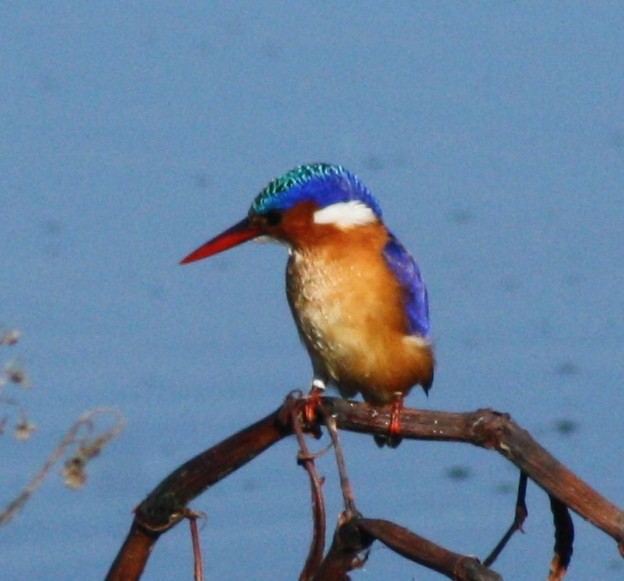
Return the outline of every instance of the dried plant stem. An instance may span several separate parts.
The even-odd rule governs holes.
[[[86,412],[76,421],[67,432],[59,444],[52,452],[32,479],[16,497],[6,505],[0,513],[0,526],[7,524],[24,506],[41,485],[54,466],[65,454],[70,447],[81,442],[81,432],[85,429],[93,430],[95,417],[104,415],[113,417],[115,421],[114,425],[96,438],[98,452],[109,441],[117,436],[123,428],[124,420],[116,409],[100,408]],[[92,455],[96,454],[95,450]]]

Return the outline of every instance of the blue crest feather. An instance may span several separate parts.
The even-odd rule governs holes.
[[[265,214],[271,211],[284,211],[303,201],[314,201],[321,209],[335,203],[357,200],[362,202],[372,209],[376,216],[381,218],[382,212],[378,202],[362,182],[353,174],[341,166],[324,163],[314,163],[299,166],[270,182],[255,199],[251,207],[252,212],[258,214]]]

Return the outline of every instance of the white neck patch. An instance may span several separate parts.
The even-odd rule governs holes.
[[[355,200],[344,202],[338,202],[316,211],[313,216],[314,223],[319,224],[332,224],[340,228],[346,229],[373,223],[377,221],[377,217],[371,208],[359,201]]]

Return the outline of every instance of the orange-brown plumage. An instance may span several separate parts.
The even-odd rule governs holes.
[[[288,230],[286,215],[284,227],[292,245],[287,271],[287,295],[301,337],[312,359],[315,375],[335,384],[343,397],[350,397],[360,392],[365,400],[375,404],[391,403],[397,392],[405,396],[415,384],[429,386],[433,376],[434,361],[431,346],[425,339],[409,335],[402,288],[381,254],[388,241],[387,229],[379,222],[346,230],[330,225],[318,225],[308,222],[307,228]]]

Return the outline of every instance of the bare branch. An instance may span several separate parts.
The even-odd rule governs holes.
[[[313,578],[314,573],[318,568],[323,558],[323,553],[325,546],[326,524],[326,518],[324,498],[322,491],[323,480],[318,474],[315,464],[315,460],[320,454],[311,454],[308,448],[299,418],[299,408],[296,404],[291,406],[291,421],[299,446],[298,463],[303,466],[308,474],[310,482],[313,523],[313,532],[307,559],[299,578],[300,581],[307,581]]]
[[[574,529],[572,519],[566,506],[561,502],[555,498],[549,495],[555,528],[555,542],[554,553],[548,577],[548,581],[561,581],[565,575],[572,556],[573,551]]]
[[[294,431],[317,434],[320,424],[328,417],[331,427],[369,434],[387,434],[391,419],[391,408],[375,408],[367,404],[325,397],[321,401],[322,408],[310,418],[304,412],[306,400],[289,397],[284,405],[268,416],[185,463],[159,484],[138,507],[129,534],[107,576],[108,581],[139,579],[154,544],[162,533],[174,526],[185,514],[187,504],[209,487],[245,464]],[[484,409],[469,413],[454,413],[405,409],[400,412],[400,438],[409,439],[462,442],[497,451],[521,470],[521,477],[514,521],[508,535],[519,529],[527,513],[524,498],[526,478],[533,480],[549,494],[555,520],[556,545],[553,566],[552,581],[563,578],[572,552],[573,531],[567,508],[571,509],[615,539],[621,551],[624,546],[624,513],[561,464],[506,414]],[[473,558],[453,553],[395,524],[380,520],[364,519],[356,512],[352,495],[345,495],[346,509],[340,520],[330,550],[319,565],[318,547],[321,537],[318,509],[313,509],[316,536],[301,579],[346,579],[349,571],[366,561],[369,545],[377,538],[403,556],[439,572],[452,579],[493,581],[501,577]],[[320,485],[312,477],[313,503],[322,501]],[[314,459],[301,444],[300,458],[308,462]],[[341,477],[348,482],[345,469]]]
[[[462,581],[503,581],[501,576],[480,563],[477,559],[452,552],[396,524],[380,519],[357,519],[357,526],[373,537],[378,539],[400,555],[444,575],[450,579]]]
[[[480,409],[475,412],[459,413],[428,411],[405,408],[401,414],[401,436],[406,439],[429,440],[470,443],[483,448],[495,450],[514,464],[532,480],[547,492],[614,539],[619,545],[620,550],[624,555],[624,513],[568,469],[533,439],[527,431],[519,427],[508,415],[488,409]],[[325,413],[334,414],[339,428],[355,432],[382,433],[388,429],[391,412],[345,400],[324,398]]]
[[[132,527],[107,576],[107,580],[125,581],[139,578],[144,568],[152,547],[162,533],[174,526],[184,517],[187,504],[208,488],[248,462],[281,439],[292,433],[289,418],[289,412],[286,404],[261,420],[193,458],[176,470],[160,483],[136,509]]]
[[[517,496],[514,519],[509,528],[487,558],[483,562],[484,566],[489,566],[494,563],[514,533],[518,531],[522,531],[522,526],[528,514],[528,510],[526,504],[527,475],[521,471],[519,480]]]

